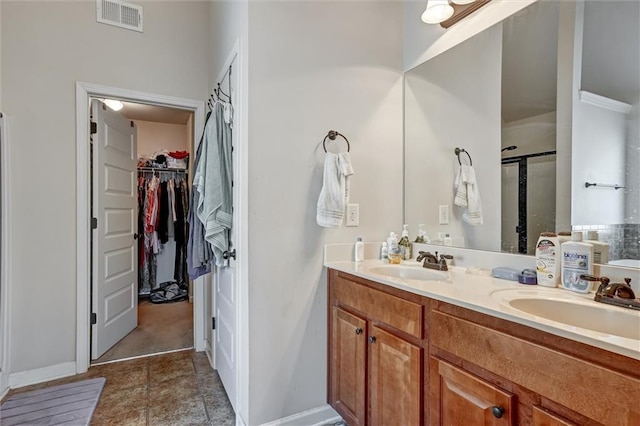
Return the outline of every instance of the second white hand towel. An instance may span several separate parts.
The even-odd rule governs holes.
[[[349,199],[349,176],[354,174],[349,154],[345,153],[327,153],[325,157],[324,167],[323,184],[317,204],[317,224],[324,227],[340,227],[342,224],[346,205]]]
[[[483,224],[482,209],[479,191],[476,179],[474,167],[467,165],[460,165],[455,183],[456,188],[456,192],[454,200],[454,204],[467,209],[463,211],[463,220],[472,225],[478,225]]]

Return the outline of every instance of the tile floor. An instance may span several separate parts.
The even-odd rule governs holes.
[[[204,352],[197,353],[191,350],[183,351],[118,362],[91,367],[88,372],[68,378],[26,387],[10,391],[9,395],[49,386],[77,381],[95,377],[106,377],[106,383],[91,422],[94,426],[109,425],[146,426],[215,425],[235,425],[235,415],[217,373],[212,369]]]

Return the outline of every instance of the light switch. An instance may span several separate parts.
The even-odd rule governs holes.
[[[449,206],[447,205],[440,205],[439,208],[439,224],[443,225],[445,224],[449,224]]]

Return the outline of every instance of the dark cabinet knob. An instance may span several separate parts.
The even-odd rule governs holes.
[[[236,251],[234,248],[231,252],[227,251],[223,252],[223,257],[225,260],[231,258],[236,259]]]
[[[139,234],[138,233],[134,233],[133,236],[134,240],[139,238]]]
[[[500,406],[493,406],[492,409],[492,413],[495,418],[500,418],[503,416],[504,412],[504,408]]]
[[[369,336],[368,339],[369,343],[375,343],[376,341],[376,337],[374,336]]]
[[[363,333],[363,329],[361,328],[356,328],[355,331],[356,334],[359,335]]]

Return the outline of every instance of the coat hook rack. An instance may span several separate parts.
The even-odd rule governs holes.
[[[458,159],[459,164],[462,165],[461,158],[460,160],[460,155],[461,153],[465,153],[467,156],[469,160],[469,165],[472,166],[472,160],[470,154],[464,149],[463,149],[456,147],[454,152]]]
[[[335,140],[337,136],[338,136],[342,137],[345,141],[347,145],[347,152],[350,152],[350,144],[348,140],[345,136],[338,132],[334,130],[329,130],[328,134],[325,137],[323,141],[323,147],[326,154],[327,151],[326,146],[326,142],[327,138],[331,140]]]

